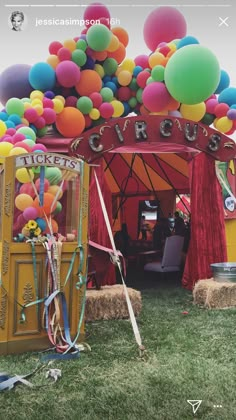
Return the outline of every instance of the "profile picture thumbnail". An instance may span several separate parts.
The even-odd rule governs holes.
[[[9,18],[9,24],[12,31],[16,31],[18,32],[23,31],[26,23],[26,18],[25,14],[21,11],[20,11],[17,10],[12,12]]]

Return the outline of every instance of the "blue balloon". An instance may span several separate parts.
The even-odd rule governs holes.
[[[106,87],[110,88],[113,92],[114,94],[117,90],[117,87],[115,83],[111,81],[109,81],[105,83],[105,87]]]
[[[46,229],[47,225],[46,221],[44,219],[40,218],[36,218],[35,220],[42,232]]]
[[[15,125],[21,124],[21,119],[19,115],[17,114],[12,114],[8,117],[8,121],[12,121]]]
[[[0,111],[0,120],[5,121],[7,121],[9,116],[8,115],[6,112],[2,111],[1,113]]]
[[[179,40],[178,44],[177,45],[177,49],[179,49],[185,46],[195,44],[199,44],[199,42],[195,37],[191,36],[186,36]]]
[[[16,126],[14,122],[10,120],[6,120],[8,121],[5,121],[5,126],[6,124],[7,128],[15,128],[15,126]]]
[[[29,81],[32,87],[37,90],[46,91],[51,90],[55,86],[56,80],[55,70],[47,63],[45,62],[39,62],[32,66],[32,67],[29,72]]]
[[[55,97],[55,93],[54,92],[49,90],[50,91],[46,91],[44,94],[44,96],[50,99],[53,99]]]
[[[137,77],[137,75],[144,69],[140,66],[135,66],[135,68],[133,70],[133,76],[136,77]]]
[[[227,87],[229,88],[224,89],[220,94],[218,98],[218,102],[221,103],[225,103],[231,106],[235,104],[236,104],[236,88],[232,87]]]
[[[218,86],[214,93],[218,94],[222,92],[225,89],[229,87],[230,82],[230,78],[227,72],[223,70],[221,70],[220,79]]]

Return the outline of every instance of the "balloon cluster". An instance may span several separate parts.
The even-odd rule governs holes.
[[[19,231],[21,230],[24,236],[37,236],[41,234],[52,233],[58,233],[58,224],[55,218],[62,209],[62,205],[60,201],[66,188],[63,188],[62,173],[60,169],[56,167],[46,167],[45,172],[45,177],[42,181],[40,177],[40,168],[32,168],[28,170],[24,168],[17,169],[16,177],[20,183],[15,199],[15,207],[18,211],[15,229]]]
[[[126,116],[130,113],[171,115],[186,118],[197,122],[201,121],[208,125],[213,124],[217,130],[231,135],[235,130],[236,88],[229,87],[230,79],[226,71],[221,70],[217,58],[209,49],[201,45],[195,37],[186,35],[187,25],[183,16],[178,10],[172,7],[160,7],[152,11],[145,21],[143,33],[146,44],[151,51],[150,55],[142,54],[132,59],[126,57],[126,50],[129,40],[128,32],[122,27],[111,27],[111,17],[108,8],[98,2],[87,7],[84,14],[85,28],[78,37],[66,40],[62,43],[58,41],[51,42],[49,46],[49,55],[46,61],[37,63],[28,69],[22,64],[16,76],[21,87],[19,97],[9,98],[6,87],[11,85],[7,72],[12,76],[12,69],[6,70],[0,77],[0,100],[6,100],[6,107],[0,115],[0,141],[4,140],[5,135],[9,135],[9,127],[14,128],[11,124],[22,124],[31,128],[38,138],[45,134],[48,126],[53,125],[63,137],[76,137],[85,130],[112,118]],[[22,97],[24,88],[27,94],[30,85],[31,89],[29,97]]]

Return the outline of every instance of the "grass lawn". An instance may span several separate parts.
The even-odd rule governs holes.
[[[143,310],[137,321],[147,353],[145,360],[140,360],[130,321],[124,320],[95,322],[87,325],[87,341],[92,348],[92,352],[82,352],[79,359],[71,361],[54,361],[50,367],[62,369],[62,377],[56,382],[45,377],[46,365],[30,379],[36,388],[29,388],[23,385],[17,385],[13,390],[0,393],[0,420],[21,419],[46,420],[50,419],[87,420],[188,420],[194,418],[200,419],[229,420],[236,420],[236,334],[235,329],[236,309],[218,310],[206,310],[192,305],[192,294],[177,285],[163,288],[153,288],[142,290]],[[41,355],[28,353],[23,355],[0,357],[0,371],[6,371],[13,374],[26,374],[35,368]],[[195,416],[187,400],[203,400]]]

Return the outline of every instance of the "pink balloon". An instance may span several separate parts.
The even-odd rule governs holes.
[[[59,49],[63,47],[62,43],[58,41],[54,41],[50,43],[49,46],[49,53],[52,54],[56,55]]]
[[[26,208],[23,212],[23,216],[26,221],[33,220],[34,220],[38,217],[39,213],[37,208],[33,207],[30,207]]]
[[[39,118],[34,122],[34,126],[38,129],[43,129],[41,128],[45,127],[46,123],[44,118],[40,116],[41,117],[37,117]]]
[[[30,123],[34,123],[38,118],[38,114],[36,110],[37,109],[31,108],[30,108],[26,110],[25,109],[24,116]]]
[[[110,13],[107,7],[101,3],[92,3],[92,4],[88,6],[85,10],[83,18],[84,18],[86,28],[88,28],[95,23],[94,21],[98,20],[101,18],[105,18],[109,20],[110,22]]]
[[[63,47],[58,50],[57,55],[60,61],[69,60],[71,59],[71,51],[67,48]]]
[[[50,185],[49,181],[46,179],[44,181],[44,191],[45,193],[48,189]],[[40,179],[38,178],[35,182],[35,186],[38,192],[39,192],[40,188]]]
[[[45,108],[42,116],[44,118],[47,125],[54,123],[56,120],[56,114],[54,110],[50,108]]]
[[[163,110],[167,105],[171,98],[172,98],[166,87],[163,83],[159,82],[153,82],[148,85],[144,88],[142,96],[143,104],[150,112],[159,112]]]
[[[34,145],[31,150],[32,150],[32,152],[36,150],[41,150],[43,152],[47,152],[47,150],[46,146],[40,143],[38,143]]]
[[[127,86],[122,86],[118,89],[117,94],[117,96],[120,101],[128,101],[130,99],[131,95],[131,89]]]
[[[149,68],[149,56],[148,56],[144,54],[138,56],[134,59],[136,66],[141,66],[143,69],[148,68]]]
[[[206,106],[206,113],[214,114],[214,110],[216,106],[217,104],[218,106],[218,100],[216,99],[210,99],[205,102]]]
[[[89,97],[92,101],[93,103],[93,107],[95,108],[99,108],[102,103],[102,98],[101,94],[97,92],[93,92],[93,93],[89,95]]]
[[[11,135],[9,136],[13,136],[16,132],[15,128],[9,128],[6,130],[6,134]]]
[[[65,101],[65,107],[76,107],[76,106],[78,99],[76,96],[71,96],[73,95],[69,96],[68,96]]]
[[[35,196],[35,194],[33,186],[32,187],[31,183],[24,183],[20,188],[20,194],[27,194],[31,196],[33,199]]]
[[[53,103],[52,99],[45,97],[44,97],[42,101],[44,109],[45,108],[52,108],[54,107],[54,103]]]
[[[102,117],[106,119],[111,118],[112,114],[113,116],[114,110],[114,106],[113,108],[112,104],[104,102],[104,104],[103,102],[99,108],[99,110],[101,117]]]
[[[145,71],[141,71],[137,76],[136,81],[139,87],[144,88],[146,85],[147,79],[152,75],[149,72],[144,70]]]
[[[27,152],[31,152],[31,147],[22,141],[18,142],[17,141],[14,145],[14,147],[19,147],[24,148]]]
[[[153,52],[161,42],[169,42],[175,39],[183,38],[186,34],[187,27],[186,22],[183,15],[176,9],[174,7],[164,6],[153,10],[149,15],[146,20],[144,24],[144,28],[143,33],[145,42],[148,48]]]
[[[58,64],[56,68],[56,74],[57,80],[61,86],[66,87],[73,87],[80,79],[80,68],[73,61],[65,60]]]
[[[14,144],[21,141],[25,139],[26,137],[24,134],[20,133],[15,133],[12,138],[14,143]]]

